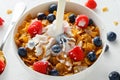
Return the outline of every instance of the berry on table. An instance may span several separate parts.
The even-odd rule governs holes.
[[[53,14],[48,14],[47,19],[48,21],[52,23],[56,18],[57,17]]]
[[[69,21],[70,23],[74,23],[76,18],[75,14],[70,14],[69,17]]]
[[[42,22],[40,21],[34,21],[28,28],[28,32],[31,36],[32,37],[33,37],[37,34],[41,34],[42,32]]]
[[[38,13],[37,18],[39,20],[41,20],[46,19],[46,15],[43,13]]]
[[[120,80],[120,74],[116,71],[112,71],[109,75],[109,80]]]
[[[111,31],[112,32],[108,32],[107,35],[107,40],[110,41],[115,41],[117,37],[116,33]]]
[[[92,19],[89,19],[88,27],[89,26],[94,24],[94,23]]]
[[[28,56],[27,55],[27,51],[24,47],[20,47],[19,46],[18,51],[19,56],[24,57]]]
[[[87,28],[89,21],[89,20],[88,16],[84,15],[79,15],[78,17],[77,15],[76,21],[75,19],[76,25],[80,28]]]
[[[109,49],[109,45],[106,45],[105,50],[106,53]]]
[[[58,44],[56,44],[52,46],[52,51],[54,55],[57,55],[62,49],[62,47]]]
[[[88,0],[85,5],[87,7],[91,9],[95,9],[97,6],[97,4],[95,0]]]
[[[77,61],[82,61],[83,60],[85,55],[84,54],[81,48],[82,47],[77,46],[76,45],[73,49],[68,52],[68,55],[72,60]]]
[[[5,63],[1,60],[0,61],[0,74],[4,71],[5,67]]]
[[[0,26],[2,26],[4,21],[0,16]]]
[[[96,55],[94,51],[92,51],[87,54],[87,58],[92,62],[93,62],[97,59]]]
[[[59,76],[59,72],[56,70],[54,69],[49,71],[49,75],[55,76]]]
[[[94,45],[98,47],[100,47],[102,44],[102,39],[101,41],[100,36],[99,38],[98,36],[94,38],[93,41]]]
[[[54,13],[52,12],[57,11],[57,4],[51,4],[49,7],[49,13]]]
[[[34,62],[33,66],[33,70],[37,71],[38,72],[45,74],[47,74],[48,62],[46,61],[36,61],[38,62]]]

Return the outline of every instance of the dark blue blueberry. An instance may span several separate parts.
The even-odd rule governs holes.
[[[49,22],[53,22],[56,18],[57,17],[53,14],[49,14],[47,17],[47,19]]]
[[[43,13],[38,13],[37,18],[39,20],[41,20],[46,19],[46,15]]]
[[[70,14],[69,17],[69,21],[70,23],[74,23],[76,18],[77,17],[73,14]]]
[[[99,38],[98,36],[94,38],[93,41],[94,45],[98,47],[100,47],[102,44],[102,39],[101,41],[100,36]]]
[[[94,24],[94,23],[92,19],[89,19],[88,27],[89,26]]]
[[[107,45],[106,44],[105,51],[106,53],[109,49],[109,46]]]
[[[60,45],[56,44],[52,46],[52,51],[55,53],[59,53],[62,49],[62,47]]]
[[[110,41],[115,41],[117,36],[116,33],[112,32],[108,32],[110,33],[107,33],[107,40]]]
[[[20,47],[19,46],[18,51],[19,56],[24,57],[28,56],[27,55],[27,51],[24,47]]]
[[[92,62],[93,62],[97,59],[96,55],[94,51],[92,51],[87,54],[87,58]]]
[[[52,12],[57,11],[57,4],[54,4],[50,5],[49,9],[49,13],[54,13]]]
[[[118,72],[114,71],[112,71],[109,75],[109,80],[120,80],[120,74]]]
[[[62,34],[58,36],[57,35],[56,40],[58,44],[63,44],[63,42],[67,42],[66,37],[67,39],[66,35]]]
[[[54,69],[54,70],[49,71],[49,75],[55,76],[59,76],[59,72],[58,71]]]

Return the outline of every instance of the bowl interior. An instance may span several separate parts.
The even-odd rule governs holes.
[[[86,15],[93,20],[97,27],[98,26],[100,30],[100,36],[102,39],[103,45],[103,49],[101,54],[98,59],[95,63],[85,70],[79,73],[69,76],[61,76],[63,77],[59,76],[59,77],[52,76],[41,74],[35,71],[28,68],[21,59],[17,53],[17,47],[14,41],[14,40],[13,38],[13,42],[16,53],[15,53],[25,69],[26,69],[33,75],[37,78],[43,80],[48,80],[46,79],[53,80],[71,80],[75,79],[76,80],[85,79],[83,78],[87,76],[84,76],[91,73],[91,68],[94,67],[99,60],[104,51],[105,45],[105,38],[106,40],[105,36],[105,32],[103,26],[104,26],[102,22],[99,18],[96,13],[89,9],[79,4],[71,2],[67,2],[66,5],[65,11],[68,12],[73,12],[77,14],[84,14]],[[36,6],[31,8],[30,10],[26,11],[26,12],[19,20],[14,30],[13,37],[16,32],[17,32],[18,26],[20,26],[23,21],[28,14],[31,14],[34,18],[36,14],[37,16],[37,13],[42,12],[46,12],[44,11],[48,10],[49,5],[55,3],[57,4],[57,1],[51,1],[53,2],[42,3],[44,4],[39,4]]]

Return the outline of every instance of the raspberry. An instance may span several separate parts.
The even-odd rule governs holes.
[[[34,21],[28,28],[28,33],[33,37],[37,34],[41,34],[42,32],[42,22],[40,21]]]
[[[85,15],[79,15],[78,17],[77,15],[76,21],[75,21],[77,26],[80,28],[86,28],[87,27],[89,22],[89,18]]]
[[[0,26],[3,25],[4,20],[0,17]]]
[[[96,0],[88,0],[85,5],[89,8],[91,9],[95,9],[97,5],[98,4],[94,1]]]
[[[45,74],[47,73],[48,63],[49,62],[43,61],[38,61],[33,64],[33,69],[38,72]]]
[[[0,60],[0,74],[4,71],[5,65],[5,63],[4,62]]]
[[[69,51],[68,55],[72,60],[77,61],[82,61],[84,58],[84,54],[82,50],[79,46],[75,46],[71,51]]]

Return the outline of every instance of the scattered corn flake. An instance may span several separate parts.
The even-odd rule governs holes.
[[[8,9],[7,12],[7,14],[12,14],[12,10]]]
[[[108,10],[108,8],[107,7],[103,7],[102,10],[103,12],[107,12]]]
[[[65,0],[69,2],[71,1],[69,0]]]
[[[113,22],[116,27],[119,23],[116,21]]]

